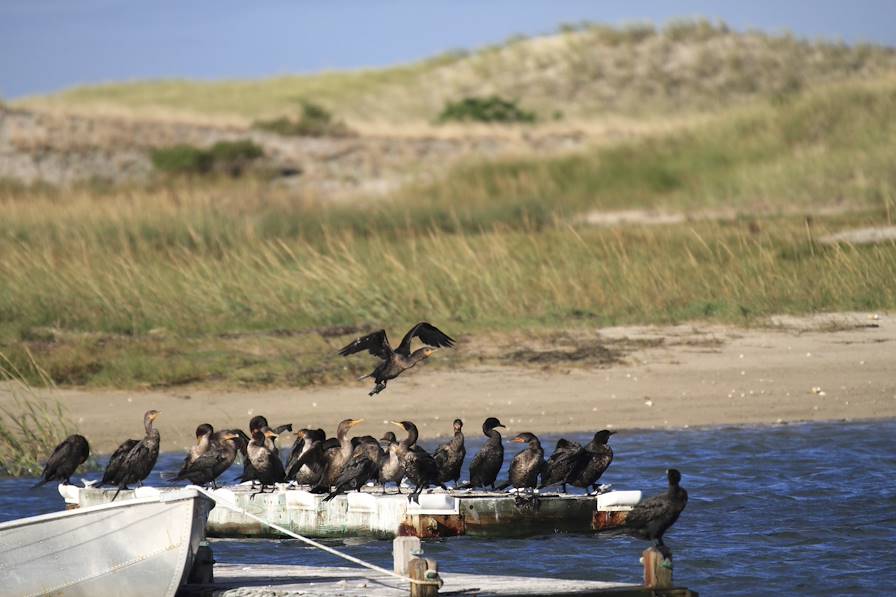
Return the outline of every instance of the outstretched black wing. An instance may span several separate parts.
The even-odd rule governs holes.
[[[366,350],[373,355],[383,359],[387,359],[391,357],[393,351],[387,337],[385,330],[380,330],[357,339],[341,349],[338,353],[342,356],[348,356]]]
[[[434,326],[427,322],[420,322],[411,328],[403,338],[399,346],[395,351],[404,356],[409,356],[411,344],[414,337],[419,338],[424,344],[434,347],[454,347],[454,339],[444,333]]]

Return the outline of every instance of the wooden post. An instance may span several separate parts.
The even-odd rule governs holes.
[[[199,546],[188,577],[188,584],[194,584],[205,585],[214,583],[213,567],[215,562],[211,548],[206,541],[202,541]]]
[[[644,572],[644,586],[650,588],[656,588],[663,589],[672,587],[672,556],[671,551],[665,548],[662,550],[656,547],[650,547],[642,552],[642,560]]]
[[[438,568],[437,564],[434,560],[418,558],[415,557],[410,560],[408,568],[409,575],[411,579],[429,581],[433,583],[438,583],[440,579],[438,573]],[[411,583],[410,588],[410,597],[434,597],[438,595],[439,589],[439,584],[425,584]]]
[[[393,569],[395,573],[407,576],[409,575],[408,565],[410,560],[421,553],[421,542],[418,537],[406,536],[398,536],[393,541]]]

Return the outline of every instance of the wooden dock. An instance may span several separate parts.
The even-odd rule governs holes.
[[[641,499],[639,491],[613,491],[596,496],[553,494],[519,495],[500,493],[437,490],[420,495],[420,504],[409,503],[406,495],[369,490],[345,493],[326,503],[321,495],[281,485],[274,492],[255,495],[247,485],[220,488],[214,491],[215,497],[302,535],[317,538],[360,536],[383,538],[410,536],[425,538],[460,536],[523,537],[559,531],[589,533],[616,529],[622,525],[631,507]],[[222,538],[282,538],[278,532],[240,513],[223,508],[214,508],[208,518],[207,536]],[[70,508],[109,502],[116,490],[62,486],[60,490]],[[134,491],[122,491],[119,500],[156,492],[174,491],[169,488],[142,487]]]
[[[392,577],[358,568],[258,565],[241,566],[216,564],[214,568],[214,583],[205,585],[188,585],[179,595],[183,597],[285,597],[290,595],[364,597],[408,597],[408,585]],[[451,594],[505,597],[515,595],[644,597],[652,596],[685,597],[697,595],[684,588],[650,588],[640,585],[596,581],[443,573],[444,586],[438,591],[441,596]]]

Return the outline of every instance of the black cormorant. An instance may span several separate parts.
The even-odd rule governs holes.
[[[256,481],[261,484],[261,490],[249,497],[253,497],[258,493],[263,493],[266,487],[285,480],[285,472],[277,451],[270,448],[270,441],[278,435],[268,427],[255,431],[254,435],[247,448],[248,458],[252,465],[249,477],[241,477],[240,481],[253,481],[253,486]]]
[[[342,469],[351,456],[354,448],[352,441],[347,435],[350,430],[355,426],[363,422],[363,419],[345,419],[339,423],[337,428],[336,439],[339,442],[337,447],[327,450],[325,453],[327,460],[327,468],[324,481],[327,488],[334,486],[342,473]]]
[[[406,476],[415,484],[415,488],[409,497],[409,501],[419,502],[419,496],[423,489],[437,482],[438,474],[438,466],[432,456],[416,444],[418,437],[418,430],[415,424],[409,421],[391,422],[406,430],[409,436],[400,442],[398,450]]]
[[[517,435],[512,441],[518,443],[528,443],[527,447],[515,455],[511,463],[509,474],[510,484],[515,488],[535,488],[544,465],[544,452],[537,436],[528,432],[524,432]]]
[[[313,484],[318,482],[320,470],[312,471],[311,467],[314,462],[307,462],[300,465],[299,461],[302,456],[310,450],[315,443],[322,444],[326,439],[326,435],[323,429],[301,429],[295,433],[296,439],[293,445],[289,459],[286,466],[286,476],[288,480],[293,480],[300,484],[305,485]]]
[[[687,504],[688,498],[687,491],[680,486],[681,474],[677,469],[668,469],[667,474],[669,485],[667,493],[654,496],[642,501],[633,507],[626,517],[625,526],[628,533],[636,537],[647,540],[656,541],[657,546],[663,546],[663,534],[675,523]]]
[[[399,453],[400,449],[400,445],[394,433],[390,431],[385,433],[383,437],[380,441],[380,445],[383,450],[383,457],[380,463],[378,482],[383,485],[383,491],[385,494],[385,485],[389,482],[394,482],[398,487],[398,493],[401,493],[401,482],[405,475],[401,457]]]
[[[239,439],[239,435],[231,432],[225,432],[218,434],[208,434],[207,446],[203,452],[190,462],[185,464],[174,480],[186,480],[193,484],[200,485],[210,484],[216,488],[215,480],[221,474],[233,463],[237,450],[235,440]]]
[[[445,489],[444,483],[448,481],[453,481],[456,488],[461,475],[461,469],[465,459],[466,453],[464,442],[464,436],[462,431],[463,423],[461,419],[455,419],[453,422],[453,429],[454,433],[452,439],[448,442],[440,446],[433,455],[439,469],[437,481]]]
[[[117,485],[118,489],[113,496],[112,501],[116,499],[121,490],[126,489],[129,484],[134,483],[141,485],[143,480],[147,478],[155,465],[159,453],[160,435],[157,429],[153,428],[153,422],[160,413],[155,410],[150,410],[145,413],[144,418],[145,437],[141,440],[126,440],[113,455],[107,467],[100,485],[105,484]],[[130,444],[131,446],[125,453],[125,447]]]
[[[569,478],[568,482],[577,487],[586,488],[591,487],[592,491],[598,491],[597,482],[610,465],[613,459],[613,451],[608,444],[609,437],[616,432],[607,430],[602,430],[595,433],[593,439],[584,447],[585,457],[581,462],[579,469]]]
[[[385,389],[388,381],[397,377],[403,372],[430,356],[433,352],[432,347],[454,347],[454,340],[434,326],[426,322],[420,322],[411,328],[405,335],[397,348],[392,349],[384,329],[355,340],[340,350],[339,355],[346,356],[367,350],[371,354],[383,360],[371,373],[359,379],[373,377],[376,385],[368,395],[373,396]],[[426,346],[411,352],[412,339],[418,337]]]
[[[89,456],[90,450],[88,442],[82,435],[74,434],[69,436],[56,447],[46,463],[40,481],[32,487],[36,488],[52,481],[58,481],[66,485],[70,484],[70,477],[81,464],[86,461]]]
[[[504,461],[504,450],[501,435],[496,429],[505,427],[496,417],[488,417],[482,425],[483,434],[488,438],[475,456],[470,466],[470,478],[469,487],[482,487],[489,486],[494,489],[496,480]]]
[[[335,482],[333,491],[323,501],[329,501],[337,495],[351,489],[360,490],[370,479],[377,479],[379,467],[383,452],[377,440],[369,436],[365,436],[356,442],[351,456],[344,466],[340,475]]]
[[[581,444],[563,439],[559,439],[554,452],[545,464],[542,476],[541,488],[557,484],[562,484],[562,491],[566,494],[566,484],[580,472],[583,467],[588,456]]]

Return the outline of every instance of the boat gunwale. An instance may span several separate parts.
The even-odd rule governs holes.
[[[119,502],[110,502],[52,512],[8,521],[0,523],[0,532],[14,528],[18,528],[62,518],[91,514],[95,512],[123,507],[164,502],[175,502],[200,498],[213,501],[192,489],[181,489],[174,492],[161,492],[157,495],[137,498],[125,499]]]

